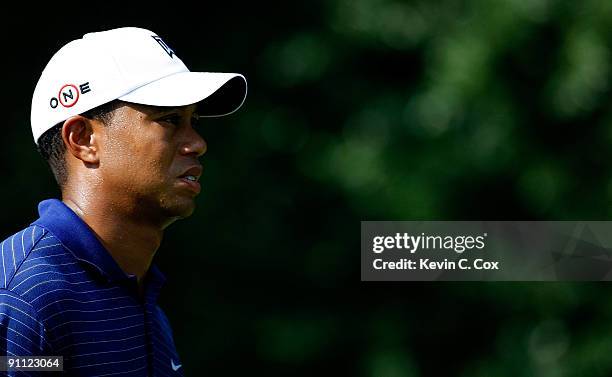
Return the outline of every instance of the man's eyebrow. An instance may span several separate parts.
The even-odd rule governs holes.
[[[180,110],[185,107],[165,106],[150,106],[152,110],[152,114],[154,115],[169,112],[179,110]]]
[[[152,110],[150,115],[157,115],[171,112],[175,111],[179,111],[187,109],[190,105],[187,105],[183,106],[149,106]],[[193,112],[197,114],[197,111]]]

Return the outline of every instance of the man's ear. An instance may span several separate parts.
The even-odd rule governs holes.
[[[77,158],[87,164],[99,164],[99,147],[97,138],[99,137],[94,130],[94,121],[79,115],[66,119],[63,125],[61,133],[67,151]]]

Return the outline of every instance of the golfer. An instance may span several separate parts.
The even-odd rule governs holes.
[[[19,357],[62,356],[62,369],[72,376],[181,376],[184,369],[176,350],[170,323],[156,302],[165,277],[151,261],[161,243],[164,231],[172,222],[192,215],[200,188],[199,180],[203,170],[198,159],[206,152],[206,143],[193,126],[200,117],[229,115],[241,106],[246,96],[246,80],[241,74],[190,72],[169,45],[153,31],[129,27],[88,34],[65,45],[52,57],[38,81],[32,98],[31,127],[37,148],[48,163],[61,190],[61,199],[44,200],[38,205],[39,218],[1,243],[0,268],[0,356]],[[49,375],[23,364],[19,370],[31,375]]]

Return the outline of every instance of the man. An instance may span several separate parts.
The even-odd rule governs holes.
[[[226,115],[238,109],[246,98],[246,80],[239,74],[190,72],[167,44],[153,32],[137,28],[121,28],[87,35],[67,44],[54,55],[44,70],[35,89],[32,102],[31,123],[35,143],[50,166],[61,189],[62,200],[50,199],[39,203],[40,218],[25,229],[9,237],[1,243],[0,274],[0,354],[10,356],[54,355],[63,357],[63,369],[75,376],[182,376],[182,365],[176,350],[168,320],[156,303],[158,292],[164,281],[163,275],[151,261],[160,244],[165,228],[176,220],[189,216],[194,210],[194,200],[200,191],[198,180],[203,170],[197,159],[206,152],[206,143],[193,127],[193,121],[202,116]]]

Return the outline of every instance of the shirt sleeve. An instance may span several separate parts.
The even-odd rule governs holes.
[[[6,289],[0,289],[0,355],[17,356],[25,356],[48,355],[52,354],[47,340],[44,326],[38,314],[30,304],[18,295]]]

